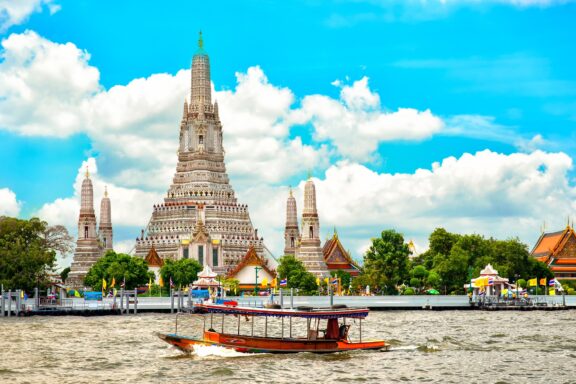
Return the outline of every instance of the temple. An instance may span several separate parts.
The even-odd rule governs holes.
[[[246,254],[251,246],[260,257],[265,257],[266,249],[251,221],[247,206],[238,202],[226,172],[224,160],[223,129],[219,116],[218,103],[211,100],[210,64],[209,57],[204,48],[201,32],[197,51],[193,56],[191,68],[191,90],[189,100],[183,102],[183,113],[179,129],[178,160],[175,175],[162,204],[154,205],[151,219],[147,227],[136,240],[135,254],[144,258],[153,246],[161,259],[174,259],[189,258],[197,260],[202,266],[209,265],[216,273],[223,274],[235,267]]]
[[[557,279],[576,280],[576,235],[574,230],[571,225],[567,225],[564,230],[550,233],[542,233],[531,253],[531,255],[539,261],[546,263]]]
[[[84,279],[88,271],[105,252],[113,249],[113,234],[111,218],[111,203],[106,190],[101,202],[99,230],[97,232],[97,224],[93,201],[93,187],[88,170],[86,170],[85,177],[82,183],[81,192],[81,203],[78,224],[78,237],[69,275],[66,282],[68,286],[77,288],[84,287]]]
[[[323,257],[329,271],[334,271],[341,270],[350,273],[350,275],[354,277],[359,275],[360,271],[360,267],[351,257],[348,251],[345,250],[339,238],[335,228],[331,238],[326,241],[323,247]]]
[[[335,229],[333,234],[321,248],[320,233],[320,223],[316,205],[316,192],[314,183],[310,176],[304,187],[304,209],[302,215],[301,233],[298,225],[296,201],[291,190],[286,204],[285,242],[284,255],[293,255],[303,262],[308,271],[318,276],[327,276],[333,271],[341,270],[349,273],[353,276],[359,275],[359,267],[342,245]]]
[[[235,268],[229,271],[226,277],[232,279],[238,280],[239,288],[240,291],[253,290],[256,288],[260,288],[260,284],[264,281],[271,285],[273,280],[276,276],[276,271],[271,268],[267,260],[259,256],[253,246],[251,246],[245,255]]]

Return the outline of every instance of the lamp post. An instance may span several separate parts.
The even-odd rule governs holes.
[[[254,269],[255,273],[255,283],[254,292],[255,296],[257,295],[258,287],[258,272],[263,268],[259,267],[255,267]]]

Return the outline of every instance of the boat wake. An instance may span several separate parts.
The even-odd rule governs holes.
[[[195,345],[192,355],[200,358],[217,358],[221,357],[225,358],[236,357],[244,357],[254,355],[249,353],[238,352],[230,349],[218,346],[211,346]]]
[[[439,347],[435,345],[431,344],[427,345],[421,346],[416,345],[396,346],[391,347],[389,351],[413,351],[430,352],[434,352],[439,350]]]

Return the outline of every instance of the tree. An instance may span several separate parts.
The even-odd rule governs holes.
[[[60,276],[63,283],[65,283],[66,280],[68,276],[71,269],[70,267],[66,267],[60,272]]]
[[[280,258],[280,262],[277,269],[278,275],[280,279],[287,278],[287,288],[297,288],[300,294],[314,294],[318,289],[316,282],[316,277],[311,273],[307,271],[303,263],[293,255],[286,255]]]
[[[393,230],[386,230],[381,233],[381,238],[373,239],[370,247],[364,257],[364,269],[373,285],[382,288],[386,294],[397,294],[397,286],[406,281],[409,275],[409,256],[411,252],[402,235]]]
[[[44,287],[48,282],[48,272],[54,268],[56,259],[56,250],[51,248],[44,240],[44,233],[47,227],[47,223],[36,218],[25,220],[1,216],[0,221],[0,282],[5,288],[31,291],[35,286]]]
[[[56,225],[54,226],[47,226],[43,233],[43,237],[45,244],[46,248],[56,251],[62,255],[68,254],[72,252],[74,248],[73,243],[73,237],[69,235],[68,230],[64,226],[60,225]]]
[[[191,259],[182,259],[175,261],[167,259],[163,267],[160,269],[160,273],[165,283],[169,282],[171,277],[173,283],[176,287],[187,286],[197,279],[198,273],[202,270],[202,266],[195,260]]]
[[[107,287],[111,287],[112,280],[114,279],[117,287],[125,280],[125,289],[132,289],[149,283],[149,280],[155,278],[153,272],[149,271],[146,262],[142,258],[125,254],[119,253],[110,250],[92,266],[88,272],[84,280],[84,284],[95,290],[102,290],[103,280],[107,281]]]
[[[341,287],[343,291],[347,289],[350,285],[351,279],[351,274],[348,272],[342,270],[339,270],[335,271],[331,271],[331,276],[334,277],[340,278],[340,281]]]

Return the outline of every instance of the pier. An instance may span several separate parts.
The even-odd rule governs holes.
[[[237,301],[239,306],[262,307],[272,299],[286,308],[293,307],[324,307],[336,305],[345,305],[349,307],[367,307],[372,310],[432,310],[436,311],[451,310],[514,310],[523,311],[576,309],[576,296],[566,296],[564,305],[562,296],[553,297],[547,296],[532,296],[527,300],[499,300],[495,298],[488,298],[482,302],[471,300],[466,295],[402,296],[291,296],[288,289],[282,295],[262,296],[226,297],[226,299]],[[140,296],[134,291],[120,291],[117,297],[105,297],[100,300],[87,300],[83,298],[67,298],[47,300],[37,296],[25,300],[20,290],[2,292],[0,303],[0,317],[15,316],[61,316],[65,315],[86,316],[120,315],[155,312],[160,313],[176,313],[189,310],[194,303],[203,300],[192,296],[185,292],[174,291],[170,297],[148,297]]]

